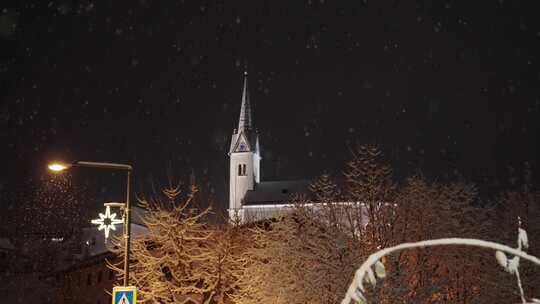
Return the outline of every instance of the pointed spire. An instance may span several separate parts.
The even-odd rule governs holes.
[[[240,132],[241,130],[250,129],[252,128],[252,116],[250,103],[249,99],[249,95],[247,82],[248,82],[247,76],[248,76],[247,70],[245,71],[244,72],[244,82],[242,98],[242,102],[239,120],[238,131]]]

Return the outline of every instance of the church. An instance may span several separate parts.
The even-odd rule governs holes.
[[[261,181],[261,158],[259,136],[254,124],[248,88],[248,73],[244,71],[244,79],[238,128],[233,130],[229,152],[230,169],[229,174],[229,204],[228,211],[230,220],[243,223],[277,216],[287,208],[291,206],[289,202],[292,194],[299,193],[309,193],[309,181],[305,180],[281,181]]]

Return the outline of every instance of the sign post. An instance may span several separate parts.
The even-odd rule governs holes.
[[[113,288],[112,299],[112,304],[136,304],[136,287],[134,286],[117,286]]]

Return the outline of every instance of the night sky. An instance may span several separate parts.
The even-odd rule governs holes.
[[[153,1],[149,0],[71,1],[1,1],[0,6],[0,123],[3,163],[0,175],[1,194],[45,173],[46,163],[51,159],[126,162],[136,167],[135,187],[142,190],[150,179],[159,181],[169,167],[179,178],[194,174],[197,180],[213,189],[219,201],[226,202],[229,138],[238,121],[244,68],[247,62],[251,100],[262,147],[262,180],[310,178],[325,172],[340,172],[356,143],[379,143],[398,177],[420,172],[435,179],[461,177],[479,184],[505,184],[510,166],[520,170],[526,160],[538,173],[540,113],[540,21],[533,1],[286,1]]]

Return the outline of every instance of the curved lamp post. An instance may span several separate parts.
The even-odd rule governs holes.
[[[124,262],[124,274],[123,285],[128,287],[129,269],[130,239],[131,230],[130,223],[130,187],[131,173],[133,169],[131,165],[123,164],[98,162],[80,161],[76,161],[68,164],[58,162],[52,163],[48,166],[49,170],[56,172],[61,172],[73,167],[85,167],[94,168],[127,171],[126,202],[124,208],[124,216],[125,220],[124,225],[123,236],[125,241]]]

